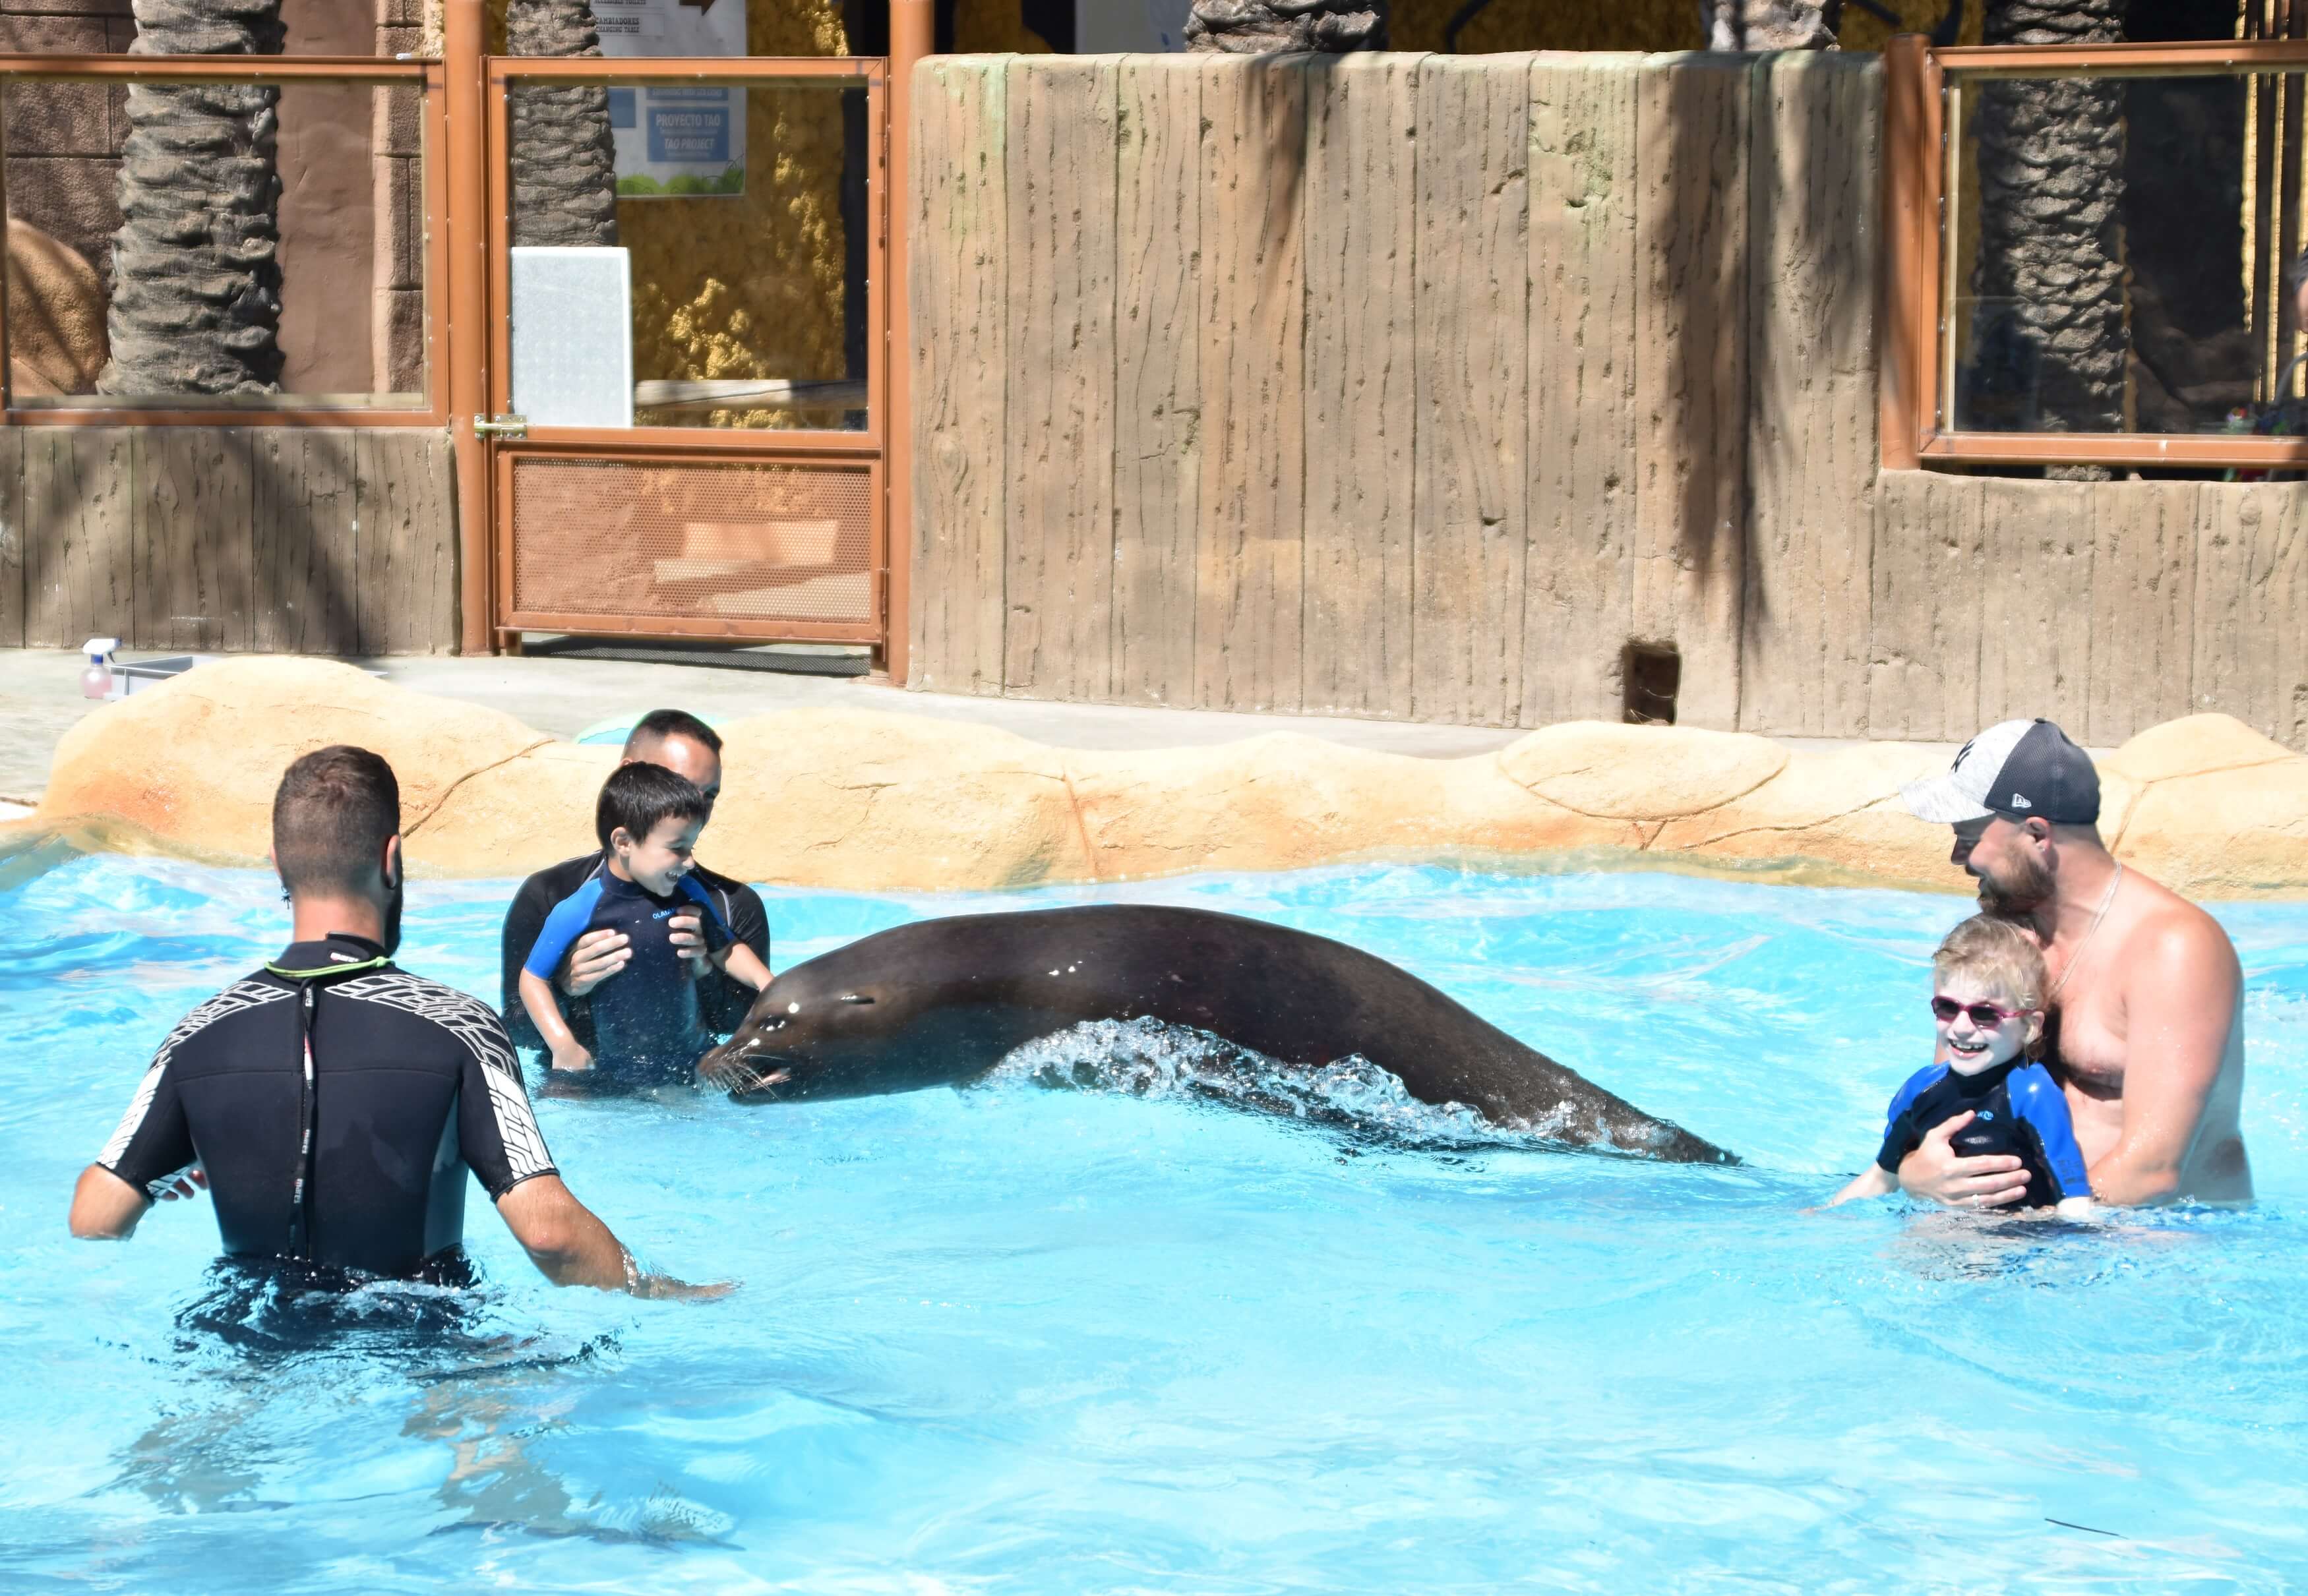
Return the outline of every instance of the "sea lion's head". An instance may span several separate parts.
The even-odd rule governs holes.
[[[873,1088],[861,1083],[887,1060],[897,1010],[904,1006],[879,984],[821,967],[826,961],[812,960],[779,975],[760,994],[731,1040],[705,1055],[697,1065],[699,1084],[728,1091],[743,1101],[763,1102],[822,1095],[846,1095]]]

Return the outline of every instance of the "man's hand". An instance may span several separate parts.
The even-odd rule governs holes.
[[[573,944],[556,983],[562,992],[570,997],[581,997],[624,967],[631,960],[630,939],[624,933],[607,929],[586,932]]]
[[[638,1274],[638,1288],[634,1293],[648,1300],[690,1301],[715,1300],[728,1296],[737,1289],[738,1282],[728,1281],[693,1283],[667,1275],[654,1274]]]
[[[1956,1155],[1951,1145],[1953,1135],[1973,1120],[1974,1114],[1967,1112],[1953,1116],[1927,1132],[1916,1150],[1902,1162],[1899,1172],[1899,1186],[1909,1195],[1958,1207],[1991,1209],[2013,1206],[2026,1200],[2028,1178],[2019,1158],[2008,1154]]]
[[[693,978],[704,975],[710,966],[702,924],[702,911],[694,906],[675,912],[668,922],[668,940],[675,951],[689,964]]]
[[[209,1182],[203,1168],[194,1165],[163,1179],[154,1194],[161,1202],[194,1198],[208,1188]]]

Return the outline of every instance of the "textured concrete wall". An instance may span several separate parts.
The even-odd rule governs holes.
[[[214,651],[274,650],[342,655],[451,651],[457,640],[451,450],[434,428],[0,428],[0,647],[74,648],[90,635],[117,635],[131,648]]]
[[[2283,621],[2308,602],[2308,485],[2073,484],[1878,470],[1875,305],[1880,69],[1864,56],[1391,56],[1334,59],[944,57],[922,68],[914,141],[915,684],[933,690],[1527,725],[1621,715],[1623,650],[1632,642],[1678,648],[1684,724],[1780,734],[1957,741],[2006,715],[2047,714],[2102,745],[2190,711],[2223,710],[2293,748],[2308,750],[2308,648]]]

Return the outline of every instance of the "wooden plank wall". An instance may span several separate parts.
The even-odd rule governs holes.
[[[448,651],[456,646],[456,558],[449,442],[428,428],[13,428],[0,432],[0,647],[76,648],[90,635],[118,635],[128,647],[220,652],[257,650],[346,655]]]
[[[922,67],[915,140],[916,684],[945,691],[1520,725],[1621,715],[1621,654],[1630,642],[1674,642],[1684,657],[1680,720],[1778,734],[1959,741],[2007,715],[2049,714],[2096,745],[2193,709],[2219,708],[2308,749],[2308,485],[2047,482],[1878,471],[1874,282],[1881,69],[1864,57],[1579,55],[1480,56],[940,58]]]
[[[1743,529],[1750,57],[1400,55],[1359,57],[943,57],[920,68],[915,144],[916,579],[914,682],[930,690],[1510,725],[1618,711],[1620,654],[1631,637],[1682,644],[1692,720],[1732,725],[1738,709]]]

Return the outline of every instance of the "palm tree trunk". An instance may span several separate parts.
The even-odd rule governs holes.
[[[617,244],[614,155],[607,90],[599,85],[530,83],[515,90],[510,106],[512,193],[512,242],[517,245],[604,246]],[[507,50],[515,56],[599,57],[602,54],[589,0],[511,0],[506,14]]]
[[[1709,34],[1709,49],[1718,51],[1744,51],[1837,48],[1842,0],[1701,0],[1701,21]]]
[[[105,395],[277,392],[282,360],[277,339],[281,279],[278,258],[277,87],[205,84],[130,87],[118,192],[124,221],[114,240],[113,289],[108,313],[110,360],[95,385]],[[284,40],[278,0],[134,0],[135,54],[278,55]]]
[[[2127,425],[2126,371],[2129,354],[2123,231],[2125,127],[2124,84],[2112,80],[2044,79],[1981,84],[1976,124],[1980,202],[1979,247],[1974,270],[1976,366],[1970,380],[1980,422],[2012,430],[2110,432]],[[1987,44],[2102,44],[2120,39],[2126,0],[1989,0],[1983,32]],[[2054,475],[2106,476],[2104,468],[2056,470]]]
[[[1189,52],[1249,54],[1291,52],[1343,53],[1387,48],[1388,0],[1193,0],[1184,31]]]

